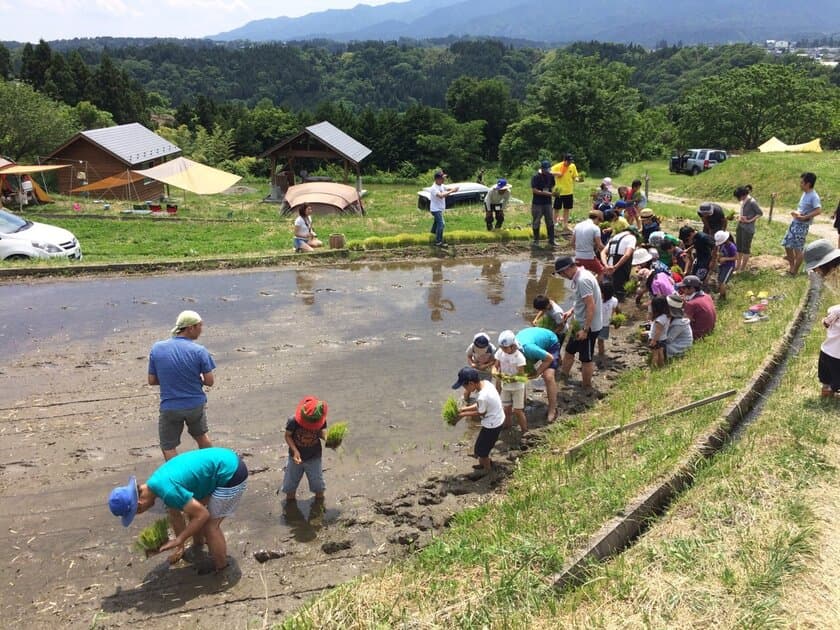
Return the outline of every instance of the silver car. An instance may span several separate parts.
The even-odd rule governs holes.
[[[39,258],[67,258],[77,260],[82,260],[81,246],[75,236],[67,230],[56,226],[29,221],[4,210],[0,210],[0,260],[9,260]]]

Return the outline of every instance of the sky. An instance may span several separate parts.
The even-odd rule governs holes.
[[[3,26],[0,40],[38,43],[38,39],[51,40],[101,36],[130,37],[168,37],[191,38],[208,36],[234,29],[254,20],[284,16],[293,17],[329,9],[347,9],[359,4],[380,5],[393,0],[119,0],[0,0],[0,22]]]

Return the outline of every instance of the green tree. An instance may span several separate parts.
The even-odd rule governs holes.
[[[488,161],[498,160],[499,143],[508,125],[517,118],[518,108],[510,93],[509,85],[503,79],[486,79],[482,80],[463,75],[450,84],[446,97],[447,107],[459,123],[484,120],[483,158]]]
[[[681,99],[675,110],[675,121],[681,142],[685,146],[719,146],[735,149],[752,149],[774,135],[789,143],[803,142],[832,132],[833,125],[832,118],[839,105],[838,91],[823,78],[813,80],[803,69],[777,64],[757,64],[730,70],[722,75],[705,79]]]
[[[99,109],[94,105],[88,101],[79,101],[71,110],[73,116],[78,126],[83,130],[98,129],[116,125],[112,115],[108,112]]]
[[[56,100],[62,101],[69,105],[74,105],[79,102],[79,94],[75,82],[73,74],[63,55],[56,53],[53,56],[52,61],[46,72],[43,90],[47,95]]]
[[[41,90],[44,86],[46,79],[46,75],[52,60],[52,52],[48,44],[42,38],[34,48],[29,43],[25,44],[22,54],[22,62],[20,76],[21,79],[27,82],[37,90]]]
[[[0,80],[9,79],[12,75],[12,70],[11,55],[7,47],[0,43]]]
[[[67,107],[37,92],[28,84],[17,81],[0,81],[0,143],[4,153],[14,160],[25,160],[48,154],[80,129],[69,113]]]

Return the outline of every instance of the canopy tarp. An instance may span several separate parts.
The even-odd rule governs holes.
[[[352,213],[364,214],[362,203],[358,192],[355,187],[343,184],[328,182],[310,182],[289,187],[286,192],[281,210],[281,214],[288,214],[296,210],[303,205],[311,205],[314,214]]]
[[[774,136],[758,147],[760,152],[822,152],[820,141],[820,137],[806,143],[791,145],[787,145]]]
[[[126,171],[80,187],[73,188],[71,192],[80,192],[97,191],[118,188],[128,186],[145,178],[144,176],[131,171]]]
[[[207,166],[182,157],[172,160],[149,169],[132,171],[135,173],[196,194],[205,195],[220,193],[234,185],[240,180],[240,176]]]
[[[69,167],[71,165],[26,165],[12,164],[14,165],[4,167],[0,166],[0,174],[5,175],[16,175],[29,174],[55,170]]]

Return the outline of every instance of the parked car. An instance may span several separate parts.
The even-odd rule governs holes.
[[[65,257],[76,260],[82,260],[81,246],[75,236],[69,231],[59,227],[30,221],[8,212],[0,209],[0,260],[9,260],[35,258],[58,258]]]
[[[446,206],[447,209],[456,205],[470,203],[482,203],[489,189],[487,186],[473,182],[459,182],[457,183],[447,184],[447,187],[457,187],[458,191],[450,195],[445,198]],[[430,206],[431,192],[431,187],[427,187],[418,192],[418,208],[422,210],[429,210]]]
[[[687,173],[692,176],[709,169],[728,158],[726,151],[718,149],[691,149],[680,155],[674,155],[670,158],[669,169],[671,173]]]

